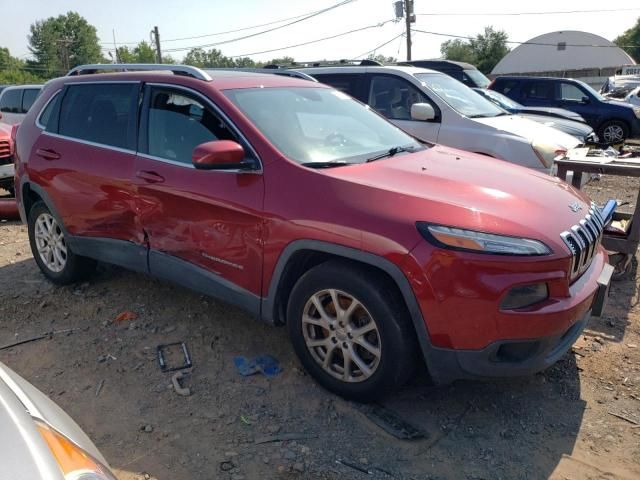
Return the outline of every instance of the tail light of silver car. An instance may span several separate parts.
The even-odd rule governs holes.
[[[592,203],[588,214],[575,225],[560,235],[562,239],[572,253],[571,267],[570,272],[570,279],[575,280],[588,269],[597,251],[601,241],[605,225],[605,221],[600,211],[596,205]]]

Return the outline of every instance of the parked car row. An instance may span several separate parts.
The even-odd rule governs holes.
[[[612,271],[599,240],[609,218],[585,196],[554,177],[533,170],[548,167],[560,141],[574,146],[578,140],[541,124],[510,115],[450,76],[414,67],[345,67],[338,71],[322,68],[303,71],[324,83],[289,76],[162,65],[139,66],[135,72],[99,74],[132,66],[105,65],[80,67],[69,76],[48,82],[16,132],[16,196],[36,263],[48,280],[63,285],[90,275],[97,259],[156,276],[236,304],[266,322],[287,326],[293,347],[305,368],[327,389],[348,398],[367,402],[400,388],[422,361],[436,384],[459,379],[522,375],[542,370],[560,358],[580,335],[591,315],[601,315]],[[507,160],[535,167],[525,168],[476,153],[488,143]],[[420,138],[451,142],[471,136],[470,151],[435,144]]]

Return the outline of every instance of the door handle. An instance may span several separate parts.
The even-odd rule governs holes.
[[[60,154],[52,150],[43,148],[38,148],[36,151],[36,155],[40,156],[46,160],[56,160],[61,158]]]
[[[165,181],[164,177],[152,171],[141,171],[136,171],[136,177],[141,179],[149,183],[161,183]]]

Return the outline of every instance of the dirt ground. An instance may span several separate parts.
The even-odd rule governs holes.
[[[51,331],[75,329],[71,332],[0,351],[0,359],[56,401],[82,426],[110,462],[120,480],[303,479],[558,479],[640,479],[640,313],[637,278],[614,283],[605,317],[592,320],[572,352],[547,371],[529,378],[486,382],[461,382],[445,387],[432,387],[423,376],[381,404],[425,433],[422,439],[400,440],[379,429],[359,407],[324,391],[302,370],[289,345],[285,330],[261,324],[240,311],[187,290],[118,268],[102,265],[88,283],[65,287],[53,286],[40,274],[31,255],[24,225],[0,222],[0,346]],[[193,390],[190,396],[178,396],[171,386],[170,374],[161,372],[156,359],[156,345],[183,340],[190,350],[194,366],[184,384]],[[270,354],[278,359],[284,371],[278,375],[243,377],[236,372],[234,357]],[[604,177],[586,188],[597,201],[614,196],[635,205],[637,184]],[[123,310],[137,313],[136,320],[113,321]],[[293,433],[297,439],[265,442]]]

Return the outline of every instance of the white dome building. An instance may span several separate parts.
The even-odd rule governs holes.
[[[493,77],[503,75],[530,75],[580,78],[590,84],[599,86],[621,66],[635,63],[634,59],[623,50],[607,39],[591,33],[578,31],[557,31],[536,37],[510,51],[495,67],[491,73]]]

